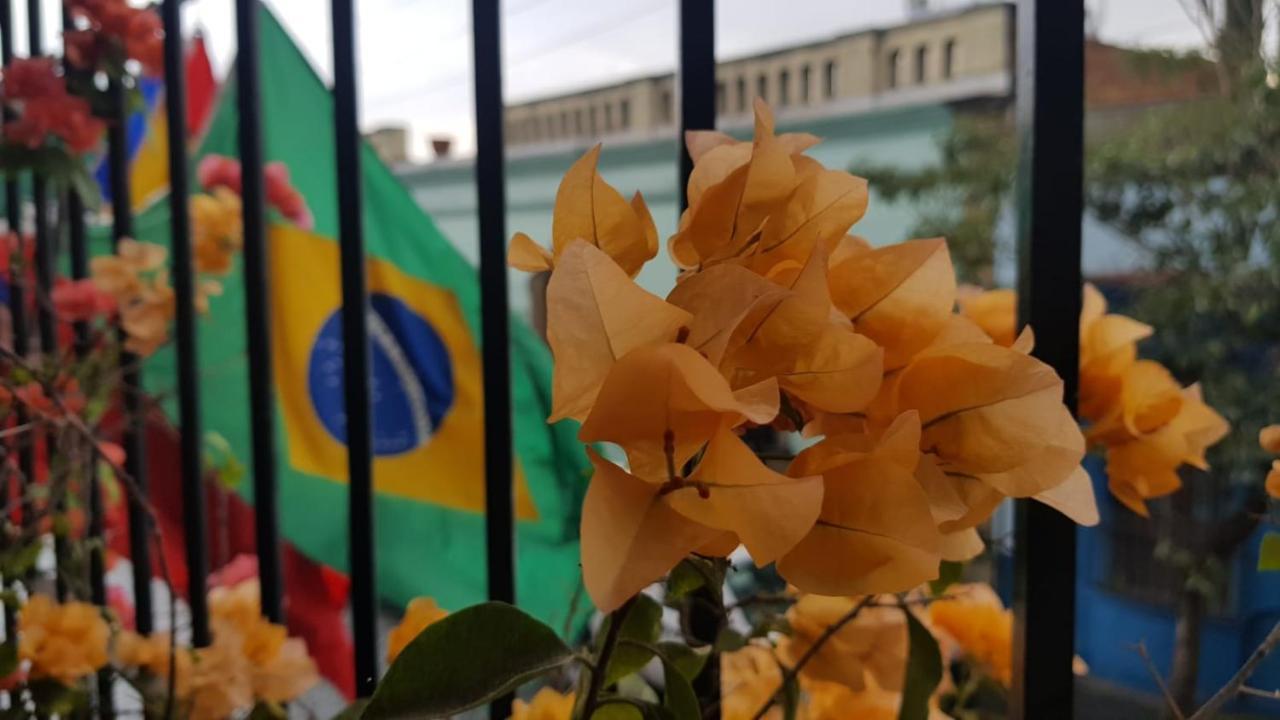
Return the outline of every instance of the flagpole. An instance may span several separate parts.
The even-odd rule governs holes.
[[[373,694],[378,678],[375,565],[371,419],[369,388],[370,363],[367,324],[369,308],[366,284],[362,210],[355,18],[352,0],[331,0],[334,63],[334,115],[341,266],[344,390],[348,468],[351,598],[357,695],[364,698]]]

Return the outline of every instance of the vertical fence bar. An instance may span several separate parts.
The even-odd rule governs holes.
[[[112,210],[112,234],[116,245],[134,234],[128,164],[127,133],[128,106],[126,90],[120,82],[112,80],[108,89],[112,115],[108,125],[108,163]],[[122,350],[120,357],[124,433],[123,442],[126,453],[125,470],[133,480],[139,492],[147,492],[145,445],[145,421],[142,404],[140,359],[133,354]],[[153,629],[153,604],[150,585],[152,573],[149,545],[150,522],[144,502],[131,493],[128,506],[130,552],[133,565],[133,584],[137,631],[146,635]],[[122,328],[120,334],[122,343],[126,337]]]
[[[283,622],[282,600],[283,594],[281,550],[279,538],[273,384],[265,220],[264,159],[261,122],[259,39],[259,0],[236,0],[237,58],[236,62],[239,127],[239,145],[242,173],[242,201],[243,245],[247,343],[249,358],[249,399],[252,445],[255,527],[263,612],[271,622]]]
[[[472,0],[472,12],[475,114],[476,118],[476,175],[482,323],[482,364],[484,381],[485,515],[488,598],[514,604],[516,593],[515,585],[512,423],[511,419],[508,291],[506,267],[505,199],[501,27],[500,0]],[[490,718],[504,718],[510,713],[511,696],[497,699],[490,707]]]
[[[33,230],[35,241],[35,270],[36,286],[33,292],[36,302],[37,325],[42,352],[51,356],[57,352],[55,320],[48,295],[53,283],[53,266],[55,251],[49,225],[49,194],[46,180],[38,173],[32,173],[32,198],[34,210]],[[35,58],[44,54],[41,0],[28,0],[27,6],[28,24],[28,55]]]
[[[9,172],[5,179],[5,198],[8,228],[18,241],[18,253],[24,261],[16,265],[18,271],[11,270],[9,279],[9,304],[13,350],[17,355],[26,356],[30,348],[25,298],[26,294],[25,242],[22,231],[22,204],[19,175],[15,172]],[[14,60],[13,43],[13,24],[11,0],[0,0],[0,62],[7,67]],[[34,477],[35,459],[33,438],[29,435],[21,435],[17,438],[20,471],[25,483]],[[21,426],[27,424],[28,416],[25,407],[19,406],[14,414],[16,425]],[[5,124],[15,119],[14,112],[7,106],[2,110]]]
[[[211,642],[206,591],[208,568],[207,527],[202,476],[201,433],[192,257],[189,209],[189,177],[187,157],[185,77],[180,0],[163,0],[160,10],[165,34],[163,48],[170,195],[171,269],[175,294],[176,322],[176,351],[180,437],[180,469],[183,499],[183,526],[188,575],[188,600],[191,614],[192,642],[195,647],[207,646]]]
[[[679,134],[678,141],[680,157],[679,165],[680,179],[679,195],[681,212],[687,208],[687,186],[693,163],[685,142],[685,131],[714,129],[716,125],[715,4],[706,0],[680,0],[678,93],[680,112]]]
[[[715,3],[709,0],[679,0],[679,54],[677,75],[679,112],[679,133],[677,139],[679,158],[679,205],[682,212],[688,207],[687,189],[693,163],[685,141],[686,131],[714,129],[716,125],[715,88]],[[719,588],[706,590],[706,595],[689,605],[690,628],[694,638],[709,645],[715,641],[720,625],[723,606],[723,597]],[[710,720],[718,720],[720,716],[720,663],[714,654],[694,681],[694,689],[706,711],[704,716]]]
[[[1018,34],[1017,127],[1021,157],[1015,186],[1018,220],[1020,319],[1036,328],[1036,356],[1052,366],[1065,381],[1064,401],[1074,412],[1077,396],[1079,321],[1081,301],[1081,228],[1083,185],[1083,84],[1084,0],[1021,0],[1017,10]],[[1076,536],[1074,523],[1046,505],[1023,499],[1017,503],[1014,609],[1015,613],[1014,683],[1011,717],[1021,720],[1067,720],[1073,716]]]
[[[369,308],[366,286],[362,205],[355,18],[352,0],[331,1],[334,62],[334,115],[338,190],[342,299],[343,351],[349,490],[349,542],[355,665],[357,694],[364,698],[372,694],[377,682],[376,574],[375,570],[371,419],[369,400],[369,351],[367,323]]]

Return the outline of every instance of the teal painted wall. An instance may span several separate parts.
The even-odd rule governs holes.
[[[844,168],[857,173],[857,165],[869,162],[906,168],[924,167],[937,161],[937,140],[951,128],[953,114],[947,106],[935,105],[797,123],[780,123],[779,131],[809,131],[825,139],[808,154],[831,168]],[[599,167],[606,180],[627,196],[638,189],[644,195],[663,239],[674,233],[678,217],[676,144],[674,139],[666,141],[626,142],[605,145]],[[476,262],[478,225],[473,170],[469,160],[406,169],[399,174],[417,200],[431,214],[443,231],[471,261]],[[554,197],[561,176],[586,147],[556,153],[509,159],[507,169],[507,232],[523,231],[544,244],[549,242]],[[873,190],[867,215],[853,230],[877,245],[903,241],[916,213],[909,204],[889,203],[876,197]],[[637,281],[645,288],[662,296],[673,286],[676,270],[663,251],[643,269]],[[528,277],[513,271],[510,277],[512,310],[527,315],[529,307]]]

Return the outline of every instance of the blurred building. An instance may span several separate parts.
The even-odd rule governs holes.
[[[723,125],[749,124],[754,97],[761,97],[771,104],[780,120],[801,120],[919,104],[1008,96],[1012,88],[1013,34],[1013,6],[995,3],[933,13],[919,13],[909,24],[862,30],[803,45],[783,48],[718,63],[717,72],[717,111]],[[674,74],[668,72],[508,106],[505,137],[512,148],[567,146],[594,142],[602,138],[670,136],[676,122]]]
[[[408,128],[404,125],[393,125],[378,128],[365,134],[365,137],[382,161],[388,165],[394,167],[406,164],[408,160]]]

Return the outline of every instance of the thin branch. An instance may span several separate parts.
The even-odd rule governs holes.
[[[1239,694],[1252,674],[1280,642],[1280,621],[1271,630],[1261,644],[1228,682],[1222,687],[1198,710],[1187,720],[1207,720],[1214,717],[1227,703]]]
[[[752,720],[760,720],[764,717],[786,689],[796,678],[800,672],[817,654],[826,642],[836,635],[843,627],[856,618],[862,610],[872,604],[875,596],[867,596],[860,601],[842,617],[823,631],[809,648],[802,654],[793,667],[786,670],[778,687],[753,715]]]
[[[598,706],[600,701],[599,695],[604,688],[604,682],[613,650],[617,644],[621,629],[627,613],[636,600],[634,595],[610,615],[609,624],[596,666],[591,672],[591,677],[583,708],[582,718],[591,718]]]
[[[1147,670],[1157,685],[1166,703],[1168,708],[1177,720],[1185,720],[1185,716],[1181,710],[1152,659],[1144,642],[1140,642],[1130,647],[1143,659]]]
[[[1269,699],[1274,700],[1280,700],[1280,690],[1266,690],[1245,685],[1239,689],[1240,694]]]

